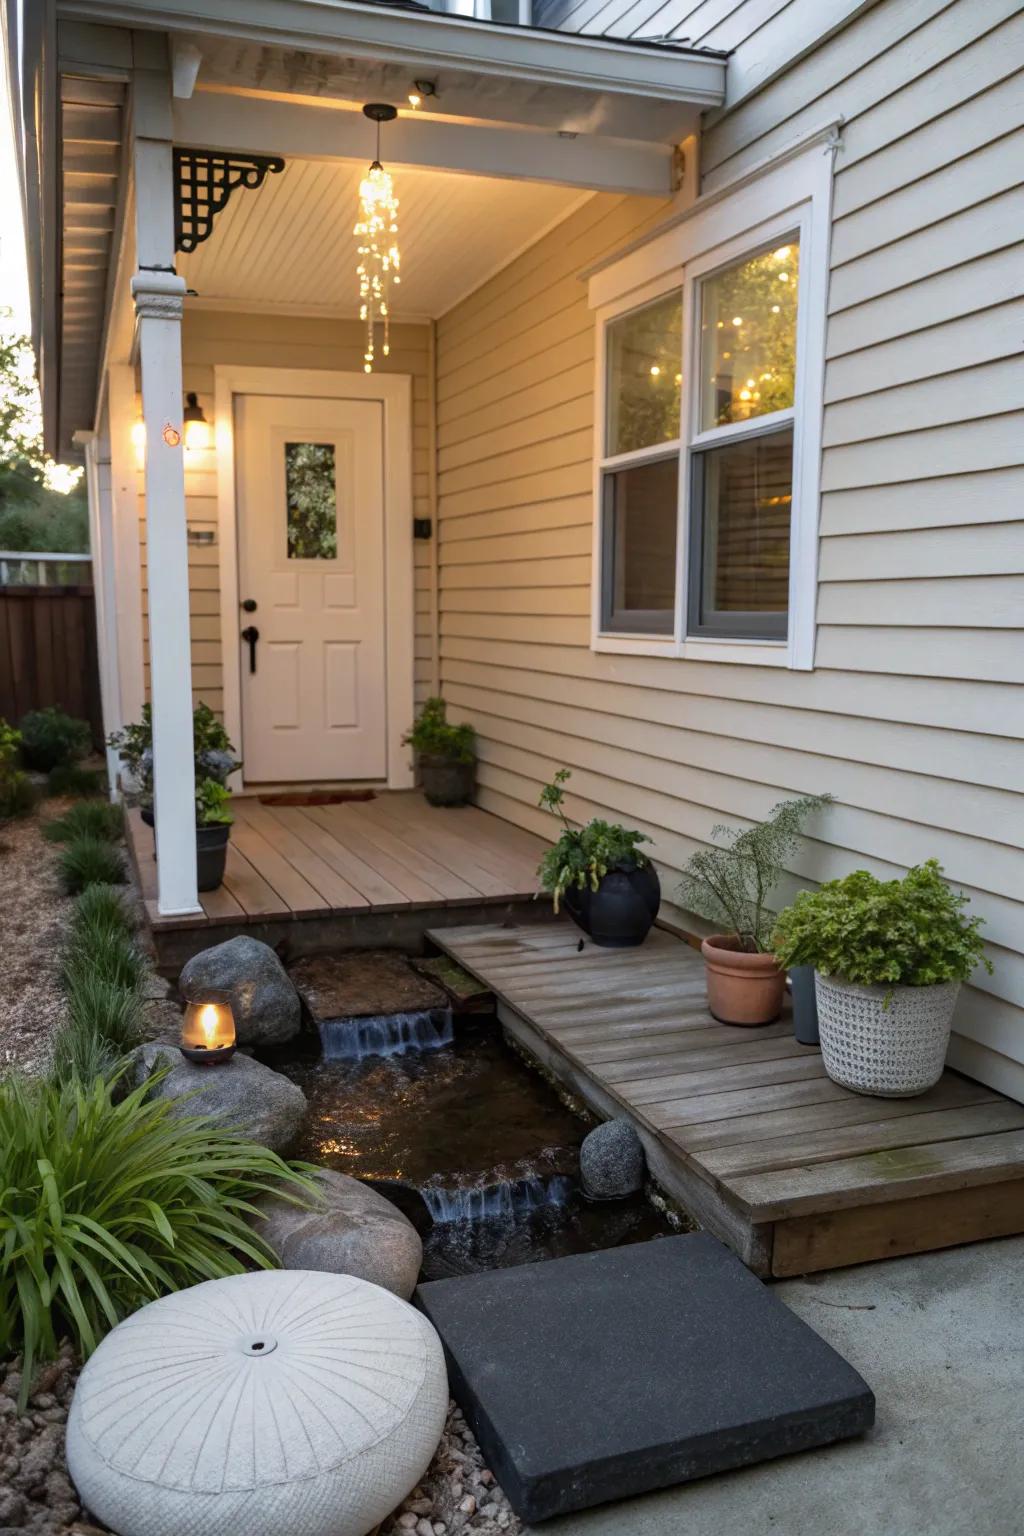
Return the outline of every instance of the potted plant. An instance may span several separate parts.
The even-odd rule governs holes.
[[[214,890],[223,880],[227,847],[233,817],[228,806],[230,794],[226,781],[241,765],[223,725],[204,702],[194,709],[193,727],[198,890]],[[131,780],[131,793],[147,825],[153,825],[152,707],[147,703],[143,707],[141,720],[110,736],[109,744],[118,754]]]
[[[622,948],[643,944],[660,908],[660,880],[649,858],[639,850],[639,844],[651,841],[645,834],[595,818],[583,827],[572,826],[564,811],[564,786],[572,774],[563,767],[543,789],[538,804],[560,818],[563,830],[556,843],[545,853],[538,870],[543,889],[551,893],[556,914],[562,904],[574,921],[599,947]]]
[[[683,907],[713,923],[718,930],[702,941],[710,1012],[719,1022],[750,1027],[775,1021],[781,1010],[785,987],[785,971],[770,946],[775,917],[767,905],[787,860],[799,843],[803,821],[830,800],[830,796],[805,796],[776,805],[767,820],[744,830],[722,825],[713,826],[712,837],[721,841],[694,854],[682,874],[678,894]]]
[[[910,870],[902,880],[883,881],[860,869],[813,892],[803,892],[779,917],[774,940],[780,963],[814,965],[822,1058],[831,1079],[857,1092],[885,1097],[906,1097],[924,1093],[942,1074],[958,990],[980,961],[991,974],[979,930],[983,920],[963,913],[970,899],[952,890],[942,878],[941,865],[934,859]]]
[[[409,732],[403,738],[403,744],[413,746],[420,780],[427,801],[433,806],[461,806],[471,801],[475,789],[476,769],[475,730],[469,723],[454,725],[448,722],[446,702],[438,696],[427,700]]]

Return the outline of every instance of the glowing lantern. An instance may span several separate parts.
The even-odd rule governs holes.
[[[229,1061],[236,1049],[236,1029],[230,1002],[224,997],[210,997],[200,1001],[189,1001],[183,1019],[180,1049],[184,1057],[194,1063],[213,1066]]]

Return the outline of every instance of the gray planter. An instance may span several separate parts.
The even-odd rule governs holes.
[[[472,800],[476,781],[476,759],[467,762],[436,756],[421,754],[418,759],[422,787],[427,801],[434,806],[458,806],[466,804]]]
[[[792,966],[789,975],[793,1007],[793,1025],[795,1039],[800,1043],[811,1045],[820,1045],[814,967],[809,965]]]

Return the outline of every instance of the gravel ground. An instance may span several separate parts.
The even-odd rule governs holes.
[[[42,819],[39,814],[0,826],[0,953],[5,961],[0,969],[0,1074],[16,1067],[37,1073],[48,1061],[51,1037],[67,1006],[59,982],[59,952],[61,939],[74,903],[60,892],[56,871],[57,849],[41,836]],[[43,815],[48,819],[65,811],[70,801],[48,800]]]
[[[63,1463],[65,1423],[78,1372],[70,1345],[64,1345],[58,1360],[39,1368],[26,1414],[18,1416],[17,1401],[21,1386],[20,1360],[0,1362],[0,1536],[95,1536],[104,1531],[80,1505]],[[401,1507],[378,1527],[377,1536],[516,1536],[522,1529],[490,1472],[484,1466],[481,1453],[459,1410],[451,1403],[444,1436],[428,1472]]]

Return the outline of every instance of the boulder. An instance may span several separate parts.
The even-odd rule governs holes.
[[[580,1171],[584,1193],[591,1199],[622,1199],[642,1190],[644,1182],[645,1160],[642,1144],[636,1131],[626,1118],[617,1118],[599,1125],[586,1136],[580,1148]]]
[[[368,1186],[335,1170],[321,1169],[314,1175],[322,1190],[322,1200],[310,1210],[271,1196],[259,1196],[255,1202],[264,1215],[252,1222],[255,1230],[277,1255],[285,1269],[347,1274],[376,1284],[407,1301],[415,1287],[422,1262],[422,1242],[414,1226],[391,1202]]]
[[[205,992],[229,994],[235,1022],[238,1044],[260,1046],[287,1042],[300,1032],[301,1008],[297,993],[275,951],[259,940],[242,935],[203,951],[186,963],[179,980],[179,991],[188,999],[202,1001]]]
[[[213,1066],[195,1064],[186,1060],[177,1048],[157,1041],[139,1046],[132,1054],[131,1078],[137,1085],[167,1066],[171,1070],[153,1087],[154,1096],[178,1101],[173,1112],[180,1117],[201,1115],[214,1117],[227,1129],[236,1130],[247,1139],[282,1153],[295,1139],[307,1109],[305,1094],[289,1079],[245,1055],[237,1054],[227,1062]]]

